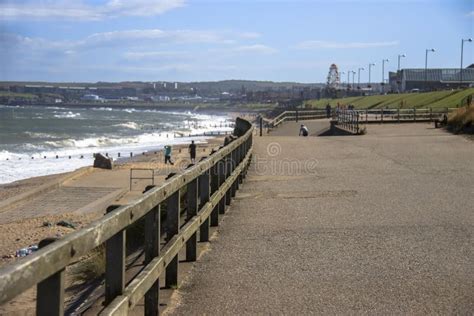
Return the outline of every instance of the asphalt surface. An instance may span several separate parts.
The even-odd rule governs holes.
[[[474,144],[471,140],[433,129],[427,124],[369,126],[368,134],[363,136],[301,137],[256,137],[254,159],[248,176],[220,227],[218,237],[211,242],[210,251],[203,255],[175,294],[176,307],[169,310],[171,314],[183,315],[194,314],[222,315],[235,314],[472,314],[474,310],[474,183]]]

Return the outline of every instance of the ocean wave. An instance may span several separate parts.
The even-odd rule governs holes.
[[[75,118],[81,116],[81,113],[73,113],[72,111],[64,112],[59,112],[55,111],[54,113],[58,113],[54,115],[54,117],[59,118]]]
[[[91,108],[91,110],[98,111],[112,111],[115,109],[108,107],[100,107],[98,108]]]
[[[125,122],[127,123],[122,123],[114,125],[112,126],[123,127],[130,129],[134,129],[135,130],[140,129],[140,128],[139,124],[138,124],[134,122]]]

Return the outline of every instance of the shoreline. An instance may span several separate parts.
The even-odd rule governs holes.
[[[4,171],[0,178],[0,188],[6,184],[11,184],[17,181],[39,176],[45,176],[73,171],[81,167],[93,165],[93,153],[100,153],[113,158],[115,162],[120,162],[132,155],[136,157],[144,152],[159,151],[166,145],[176,146],[185,143],[190,143],[192,139],[198,142],[205,142],[210,139],[233,132],[233,125],[232,121],[239,113],[219,113],[223,121],[215,126],[208,124],[211,120],[204,125],[194,129],[189,126],[189,131],[176,126],[168,131],[151,130],[143,129],[139,134],[130,136],[131,141],[121,142],[112,137],[111,143],[97,144],[87,147],[66,147],[38,149],[33,152],[26,151],[18,152],[12,150],[0,151],[1,163]],[[99,142],[102,136],[98,135],[85,141]],[[79,141],[84,141],[79,137]]]

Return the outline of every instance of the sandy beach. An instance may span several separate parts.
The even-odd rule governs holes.
[[[156,186],[162,183],[170,172],[178,172],[188,166],[190,162],[187,145],[175,145],[172,152],[173,166],[164,164],[163,153],[159,151],[153,151],[128,159],[122,160],[115,163],[113,170],[93,169],[85,174],[64,182],[59,189],[55,189],[51,192],[43,193],[29,201],[20,202],[11,209],[0,209],[0,267],[21,259],[14,256],[17,250],[33,245],[37,245],[40,240],[49,237],[59,238],[84,227],[104,215],[106,206],[112,204],[125,204],[141,196],[145,187],[151,183],[150,179],[134,180],[130,191],[130,169],[135,168],[154,170],[155,175],[154,180]],[[55,191],[68,189],[83,190],[85,195],[90,194],[87,190],[89,188],[96,191],[100,189],[110,189],[112,193],[110,200],[98,202],[93,197],[85,203],[90,207],[77,206],[75,210],[70,209],[76,205],[71,200],[72,207],[67,207],[60,200],[52,201],[48,195],[56,195]],[[0,186],[0,201],[4,201],[34,189],[46,183],[58,181],[75,173],[71,172],[22,180]],[[0,315],[28,314],[34,311],[35,301],[35,290],[32,289],[0,307]],[[197,160],[210,154],[213,149],[222,145],[224,137],[216,137],[197,144]],[[61,220],[73,224],[75,228],[66,227],[57,225]],[[43,209],[40,203],[33,200],[44,198],[49,201]],[[36,208],[29,207],[32,203]]]

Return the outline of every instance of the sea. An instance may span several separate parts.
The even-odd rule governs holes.
[[[51,106],[8,106],[0,105],[0,185],[27,178],[67,172],[81,167],[93,165],[93,153],[102,153],[114,158],[134,156],[146,151],[161,150],[165,144],[186,144],[193,140],[203,142],[211,136],[193,136],[205,134],[229,132],[233,129],[231,117],[223,115],[211,115],[192,112],[179,112],[150,109],[103,107],[88,108]]]

